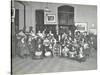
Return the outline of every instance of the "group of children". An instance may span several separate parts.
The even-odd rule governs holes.
[[[65,33],[62,34],[57,36],[59,37],[57,38],[55,38],[53,33],[51,32],[53,31],[49,31],[49,33],[45,33],[46,30],[42,31],[43,32],[39,31],[36,34],[32,31],[28,32],[30,33],[26,33],[22,31],[20,31],[17,35],[16,33],[17,39],[17,45],[19,52],[20,50],[19,54],[20,56],[24,58],[24,57],[28,56],[32,56],[33,58],[37,57],[35,58],[42,58],[50,56],[56,56],[54,55],[58,53],[59,56],[61,56],[72,59],[77,60],[81,62],[81,61],[85,61],[89,55],[90,53],[90,47],[91,41],[88,39],[90,38],[87,33],[88,32],[84,32],[82,33],[78,31],[73,34],[72,34],[70,30],[68,33],[63,32]]]
[[[81,62],[81,61],[85,61],[86,59],[90,54],[90,43],[92,42],[89,41],[89,37],[87,33],[88,32],[84,32],[82,33],[78,31],[76,33],[75,31],[74,37],[70,36],[72,35],[71,32],[69,32],[70,34],[63,33],[62,36],[62,55],[67,57],[73,59],[77,60]]]

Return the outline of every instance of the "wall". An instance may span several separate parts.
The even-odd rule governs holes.
[[[74,11],[75,17],[75,22],[87,22],[88,24],[88,30],[91,29],[92,29],[96,30],[97,28],[97,7],[96,6],[86,5],[81,5],[67,4],[63,4],[59,3],[61,4],[57,3],[49,3],[48,6],[51,11],[50,14],[55,14],[56,18],[56,20],[55,24],[58,24],[58,7],[64,5],[69,5],[74,7],[75,9],[75,13]],[[26,6],[26,31],[28,31],[30,26],[33,26],[35,32],[35,23],[36,25],[35,20],[35,10],[38,9],[45,9],[45,8],[47,5],[47,3],[39,2],[23,2]],[[16,7],[20,9],[20,30],[23,26],[23,6],[17,3],[16,6]]]
[[[75,22],[87,22],[88,24],[88,31],[91,32],[95,33],[96,35],[97,31],[97,7],[95,6],[88,6],[80,5],[76,5],[75,8]]]
[[[24,25],[24,6],[21,4],[17,2],[15,2],[15,7],[14,5],[15,9],[19,9],[19,29],[23,29]]]
[[[75,22],[88,22],[88,26],[89,24],[88,28],[93,28],[91,27],[93,23],[95,26],[94,28],[98,27],[97,26],[97,13],[96,9],[97,11],[96,6],[86,6],[78,5],[76,6],[75,7]]]
[[[33,17],[32,14],[33,10],[32,12],[32,7],[31,7],[27,5],[26,8],[26,21],[25,19],[26,25],[26,31],[29,31],[29,27],[34,25],[35,27],[35,23],[34,20],[31,18]],[[34,21],[34,24],[31,23],[33,23]]]
[[[43,9],[47,6],[46,5],[45,3],[41,3],[35,2],[37,3],[32,2],[28,3],[24,3],[26,6],[26,28],[27,26],[26,31],[28,31],[30,26],[32,26],[34,28],[34,32],[36,28],[35,27],[36,23],[35,18],[35,11],[38,9]],[[52,24],[57,24],[58,23],[57,20],[57,12],[56,5],[52,4],[49,4],[48,7],[50,5],[50,8],[48,8],[52,11],[47,14],[54,14],[56,16],[56,20],[55,23]],[[46,21],[43,22],[46,24]],[[44,17],[45,19],[45,14]],[[51,9],[51,7],[52,7],[52,8]],[[54,8],[53,9],[53,7],[54,7]]]

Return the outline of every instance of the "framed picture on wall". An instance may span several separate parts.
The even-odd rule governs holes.
[[[14,18],[15,18],[15,8],[11,8],[11,17]]]
[[[55,18],[55,14],[46,14],[46,17],[47,23],[52,23],[56,22]]]
[[[11,21],[14,22],[15,14],[15,8],[11,8]]]
[[[75,25],[77,29],[77,31],[83,32],[88,30],[88,23],[86,22],[78,22],[76,23],[75,24]]]

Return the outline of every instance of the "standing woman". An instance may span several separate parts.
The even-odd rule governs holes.
[[[18,44],[18,46],[20,51],[19,56],[23,58],[27,58],[25,57],[29,56],[30,52],[29,54],[28,46],[26,41],[26,37],[24,36],[22,37],[21,38]]]

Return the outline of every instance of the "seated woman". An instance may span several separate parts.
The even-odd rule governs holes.
[[[51,38],[50,42],[52,45],[52,46],[57,43],[57,41],[53,36],[52,39]]]
[[[67,45],[66,46],[65,45],[63,49],[62,47],[62,56],[66,56],[64,57],[68,56],[69,49]]]
[[[54,43],[53,49],[52,53],[53,51],[53,56],[61,56],[61,46],[59,42],[58,41],[55,45]]]
[[[54,36],[52,32],[50,30],[49,33],[47,35],[48,40],[51,41]]]
[[[80,62],[80,63],[86,61],[86,58],[84,52],[84,48],[81,46],[79,49],[78,56],[77,54],[77,59],[76,60]]]
[[[43,40],[45,37],[46,37],[46,29],[42,31]]]
[[[68,35],[64,32],[62,35],[62,39],[65,39]]]
[[[46,35],[49,36],[53,36],[53,34],[51,30],[50,30],[48,34]]]
[[[48,49],[46,49],[44,54],[46,58],[47,57],[52,56],[52,49],[53,49],[51,44],[50,44]]]
[[[74,37],[75,37],[78,42],[80,42],[81,36],[81,32],[79,31],[77,31]]]
[[[39,32],[38,30],[37,37],[39,37],[43,39],[44,36],[43,35],[40,30]]]
[[[78,55],[78,52],[80,45],[75,37],[74,40],[72,42],[72,47],[73,45],[76,49]]]
[[[72,59],[75,59],[77,54],[76,48],[73,46],[72,47],[68,54],[69,56],[68,57]]]
[[[80,41],[80,45],[83,46],[84,46],[85,39],[83,38],[81,38]]]
[[[50,45],[50,40],[49,42],[48,38],[45,38],[43,41],[43,45],[47,47],[48,46]]]
[[[56,40],[53,35],[51,31],[49,31],[49,35],[48,33],[46,39],[44,39],[45,46],[44,44],[45,48],[45,54],[49,53],[49,55],[44,55],[47,56],[51,56],[52,55],[53,47],[56,42]]]
[[[50,42],[47,37],[43,40],[43,47],[44,47],[44,56],[49,56],[49,54],[51,54],[51,51],[50,51],[51,45],[50,45]],[[49,47],[50,47],[50,48]]]
[[[78,42],[76,38],[75,37],[74,40],[73,39],[72,44],[76,47],[80,46],[78,44]]]
[[[38,59],[39,57],[39,59],[42,58],[43,58],[43,40],[39,37],[37,37],[36,43],[35,47],[36,45],[35,49],[36,48],[34,52],[34,57],[32,57]]]

